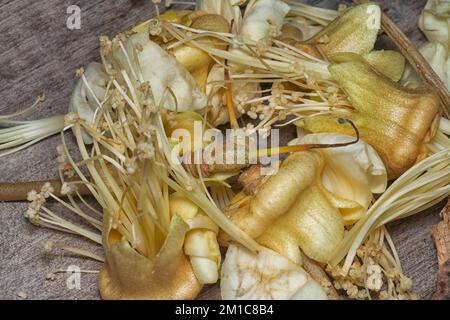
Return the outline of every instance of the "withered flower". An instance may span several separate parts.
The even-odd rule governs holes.
[[[331,65],[328,70],[344,91],[355,110],[353,114],[346,116],[353,121],[360,131],[362,139],[374,147],[383,160],[387,168],[389,178],[393,179],[399,176],[418,161],[427,155],[428,151],[426,145],[434,136],[439,117],[439,98],[431,88],[423,87],[416,89],[411,89],[403,87],[378,72],[367,63],[360,59]],[[352,135],[354,130],[349,126],[342,126],[334,124],[339,115],[321,115],[300,120],[297,125],[315,133],[322,132],[339,133]]]

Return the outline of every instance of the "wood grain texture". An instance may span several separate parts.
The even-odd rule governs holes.
[[[23,118],[28,119],[54,115],[66,112],[70,95],[75,82],[74,71],[92,60],[98,60],[98,37],[103,34],[111,36],[120,31],[126,30],[137,22],[153,15],[153,8],[148,0],[102,0],[98,1],[78,0],[49,0],[33,1],[19,0],[11,1],[3,0],[0,5],[0,114],[11,113],[20,110],[34,101],[36,94],[40,91],[46,92],[47,100],[39,109]],[[101,248],[79,238],[38,228],[26,222],[22,215],[27,203],[0,203],[0,298],[15,299],[20,291],[26,292],[30,299],[98,299],[97,274],[81,274],[81,289],[69,290],[66,285],[67,274],[58,274],[55,281],[45,280],[47,272],[77,264],[83,269],[99,270],[99,263],[64,254],[46,254],[41,248],[41,241],[48,240],[73,244],[102,254]],[[430,297],[435,287],[437,267],[436,254],[431,236],[431,226],[439,222],[438,213],[443,205],[389,227],[398,249],[406,274],[413,278],[415,291],[424,298]],[[56,177],[56,146],[59,138],[53,137],[24,151],[0,160],[0,182],[6,182],[52,179]],[[422,44],[424,40],[416,26],[418,15],[426,0],[413,1],[405,0],[385,1],[381,2],[406,34],[417,44]],[[81,9],[81,30],[70,31],[66,27],[67,7],[73,4],[79,5]],[[199,298],[220,298],[217,285],[206,287]],[[338,1],[326,0],[322,1],[309,1],[326,6],[336,6]],[[388,47],[393,45],[382,39],[381,45]],[[52,204],[53,209],[63,212],[61,207]],[[70,149],[75,147],[68,134]]]

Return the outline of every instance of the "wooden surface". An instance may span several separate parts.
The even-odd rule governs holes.
[[[49,0],[35,1],[17,0],[13,1],[1,0],[0,8],[0,114],[9,113],[20,110],[32,102],[39,91],[45,91],[47,100],[40,108],[24,118],[29,119],[66,113],[70,94],[74,85],[74,70],[93,60],[98,60],[98,37],[104,33],[111,36],[132,26],[138,21],[153,16],[153,8],[149,0],[103,0],[99,1],[77,0]],[[81,274],[81,288],[69,290],[65,284],[68,277],[65,273],[58,274],[54,281],[45,280],[47,273],[73,265],[90,270],[99,270],[99,263],[59,253],[46,254],[40,245],[43,240],[62,242],[87,248],[101,254],[101,248],[79,238],[38,228],[28,223],[21,215],[28,204],[19,202],[15,203],[0,203],[0,298],[16,299],[19,292],[25,292],[29,299],[99,299],[96,281],[97,274]],[[439,221],[438,212],[440,208],[435,209],[390,226],[405,272],[414,282],[414,290],[424,298],[428,298],[435,289],[437,266],[436,254],[431,237],[431,226]],[[56,146],[58,138],[54,137],[19,153],[0,160],[0,182],[9,182],[56,178]],[[397,0],[391,1],[379,1],[388,9],[388,13],[417,45],[423,44],[424,39],[417,27],[417,18],[426,1]],[[66,8],[73,3],[81,7],[81,30],[70,31],[66,27]],[[205,288],[200,298],[219,298],[218,290],[217,286]],[[336,8],[337,1],[311,1]],[[385,39],[380,41],[382,46],[391,46]],[[63,212],[61,207],[51,205],[57,212]]]

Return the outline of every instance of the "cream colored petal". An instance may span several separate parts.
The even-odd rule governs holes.
[[[450,71],[449,67],[450,63],[449,48],[444,46],[443,44],[437,43],[430,43],[419,50],[428,62],[429,62],[433,69],[438,75],[441,79],[446,85],[448,90],[450,90],[450,81],[449,79],[450,75]]]
[[[109,78],[101,64],[93,62],[87,66],[84,72],[85,82],[83,79],[79,79],[71,96],[69,106],[69,111],[77,114],[77,115],[88,123],[93,123],[95,112],[99,106],[96,101],[102,102],[106,92],[106,88]],[[83,141],[87,144],[92,144],[92,138],[83,130]],[[87,81],[89,88],[86,84]]]
[[[429,43],[423,47],[419,50],[425,58],[429,63],[433,69],[440,78],[446,85],[448,90],[450,90],[450,59],[449,48],[440,43]],[[407,65],[401,81],[403,85],[415,88],[420,86],[422,82],[420,78],[414,71],[410,65]]]
[[[244,203],[242,207],[231,206],[225,209],[224,213],[229,216],[234,223],[259,243],[296,263],[301,263],[301,254],[299,247],[303,250],[306,255],[319,262],[326,263],[339,244],[344,235],[344,220],[338,209],[337,202],[322,185],[320,176],[324,165],[323,156],[317,151],[310,152],[306,151],[294,153],[284,160],[276,174],[261,182],[256,189],[256,193],[248,203]],[[228,239],[221,233],[221,240],[226,242]]]
[[[259,0],[250,8],[246,17],[244,18],[240,34],[241,36],[248,37],[254,41],[258,41],[264,39],[269,36],[276,36],[280,34],[284,19],[290,8],[286,3],[278,0]]]
[[[430,42],[438,42],[447,45],[450,43],[449,37],[450,15],[450,3],[446,0],[428,0],[428,1],[420,17],[419,21],[419,25],[420,29],[424,32]]]
[[[166,109],[174,111],[175,110],[181,111],[198,110],[206,107],[206,96],[199,88],[195,80],[185,67],[178,63],[176,59],[157,44],[149,39],[147,32],[141,32],[132,35],[124,40],[125,53],[119,48],[114,50],[112,57],[112,63],[116,65],[116,69],[121,70],[125,70],[131,81],[149,82],[153,95],[156,104],[161,106]]]
[[[373,193],[382,193],[386,189],[387,183],[387,175],[385,167],[381,159],[373,148],[361,139],[358,143],[345,147],[322,149],[320,151],[325,158],[325,165],[322,174],[322,180],[325,187],[337,197],[358,203],[360,207],[354,207],[340,208],[343,214],[354,218],[363,215],[373,200]],[[333,144],[350,142],[354,140],[353,137],[337,134],[331,134],[323,133],[306,135],[300,139],[299,143],[304,144],[312,143],[317,144]]]
[[[272,300],[289,299],[299,299],[303,300],[318,299],[327,299],[325,292],[301,267],[280,255],[268,249],[263,249],[257,254],[253,254],[241,246],[231,245],[228,249],[222,268],[221,275],[221,290],[222,298],[226,300],[237,300],[246,299],[253,300],[268,299]]]

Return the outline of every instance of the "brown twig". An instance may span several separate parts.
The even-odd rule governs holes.
[[[442,111],[446,118],[450,119],[450,94],[445,85],[426,60],[418,50],[407,37],[385,13],[382,13],[381,25],[384,31],[396,45],[415,71],[425,83],[436,90],[440,98]],[[357,4],[363,4],[369,2],[365,0],[352,0]]]
[[[27,200],[27,194],[33,190],[40,191],[43,185],[47,182],[51,184],[54,189],[54,194],[59,197],[64,197],[66,196],[61,194],[61,181],[57,180],[52,180],[48,181],[37,181],[29,182],[7,183],[0,183],[0,201],[23,201]],[[86,186],[80,184],[78,188],[78,192],[81,195],[89,195],[91,194]]]
[[[441,211],[441,215],[443,220],[438,224],[432,227],[432,234],[435,244],[437,253],[439,268],[436,291],[433,295],[433,299],[444,300],[450,299],[450,199],[445,208]]]

